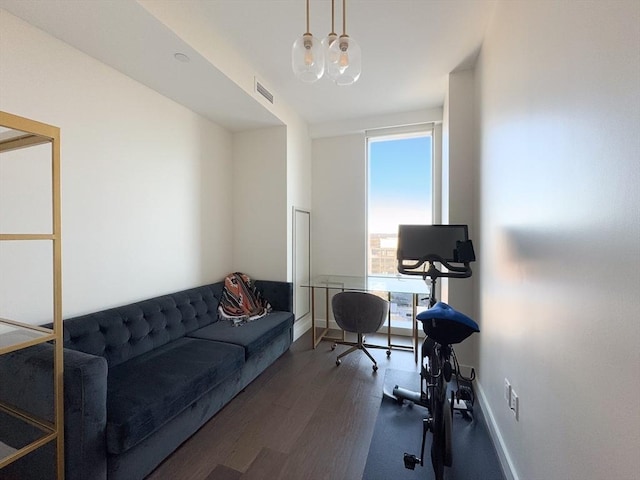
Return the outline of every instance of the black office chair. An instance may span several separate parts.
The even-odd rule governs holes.
[[[347,345],[353,347],[337,356],[336,365],[340,365],[341,358],[356,350],[362,350],[373,362],[373,370],[378,371],[377,362],[366,348],[380,348],[387,349],[389,347],[364,343],[364,334],[374,333],[380,329],[388,315],[389,305],[387,301],[370,293],[351,291],[337,293],[332,300],[332,306],[334,317],[338,325],[343,331],[357,333],[357,342],[337,341],[333,344],[332,351],[338,344]]]

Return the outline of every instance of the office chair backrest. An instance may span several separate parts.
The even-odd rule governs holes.
[[[380,329],[388,315],[389,305],[387,301],[370,293],[351,291],[337,293],[332,300],[332,307],[335,319],[340,328],[348,332],[363,333],[373,333]]]

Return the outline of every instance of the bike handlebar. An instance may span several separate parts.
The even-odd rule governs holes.
[[[462,262],[462,266],[453,264],[437,254],[430,254],[422,257],[412,264],[404,264],[402,259],[398,259],[398,271],[403,274],[412,275],[419,275],[425,278],[428,276],[432,278],[444,277],[451,278],[467,278],[472,276],[472,271],[469,262]],[[433,265],[437,262],[447,269],[447,272],[443,272]],[[418,271],[416,270],[426,263],[430,264],[428,270]]]

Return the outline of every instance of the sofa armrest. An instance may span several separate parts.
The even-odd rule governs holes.
[[[106,358],[66,348],[64,352],[65,426],[65,480],[96,479],[107,479],[106,431],[107,413],[107,380],[108,370]]]
[[[105,437],[106,421],[107,363],[105,358],[69,349],[64,349],[64,396],[65,476],[67,480],[88,479],[107,479],[107,465]],[[0,356],[0,370],[2,378],[0,382],[0,400],[53,421],[53,346],[46,343]],[[50,458],[43,454],[39,456],[37,451],[30,455],[29,470],[48,471],[47,465],[34,466],[34,462],[45,462]],[[13,468],[21,468],[20,463]]]
[[[293,312],[293,284],[289,282],[262,280],[255,280],[254,284],[257,289],[262,292],[264,298],[270,303],[274,310],[279,311],[284,311]]]

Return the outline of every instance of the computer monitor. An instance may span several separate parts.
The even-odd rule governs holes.
[[[399,262],[405,261],[411,261],[416,262],[424,258],[428,255],[437,255],[449,262],[459,262],[458,253],[458,246],[457,242],[464,242],[468,241],[468,229],[467,225],[399,225],[398,237],[397,258]]]

